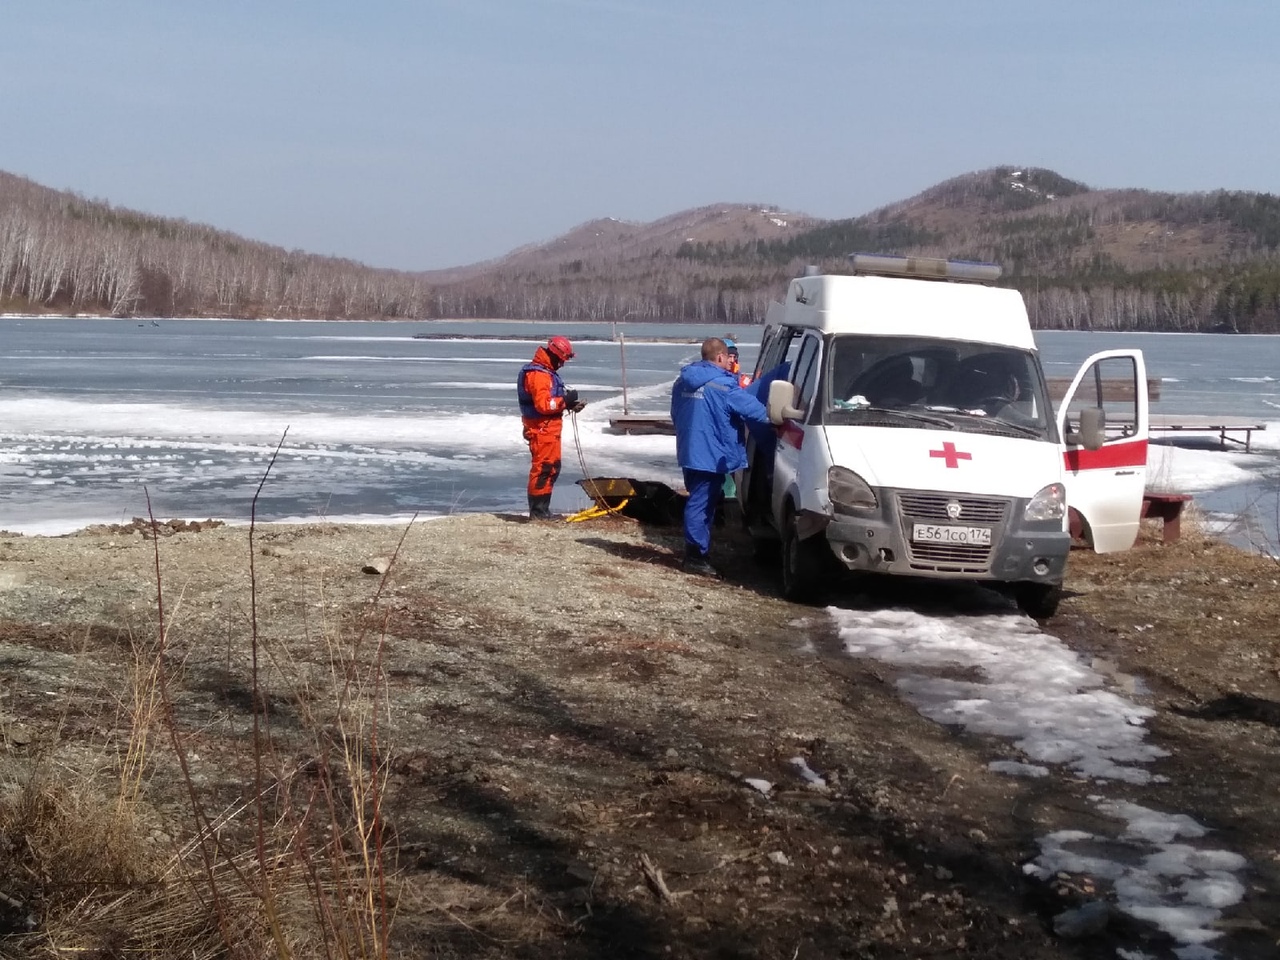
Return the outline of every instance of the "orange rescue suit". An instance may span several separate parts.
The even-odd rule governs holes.
[[[536,351],[531,363],[522,368],[518,390],[522,414],[523,436],[530,447],[531,460],[527,491],[530,496],[549,496],[561,471],[561,440],[565,399],[563,382],[554,369],[551,356],[543,346]]]

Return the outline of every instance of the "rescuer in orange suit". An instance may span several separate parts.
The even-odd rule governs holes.
[[[566,388],[558,372],[564,364],[575,356],[570,340],[562,336],[552,336],[544,347],[538,347],[531,362],[522,367],[517,379],[517,394],[523,422],[523,435],[530,448],[531,463],[527,488],[530,519],[551,519],[550,506],[553,487],[561,471],[561,446],[562,418],[566,411],[579,412],[586,404],[578,398],[577,390]]]

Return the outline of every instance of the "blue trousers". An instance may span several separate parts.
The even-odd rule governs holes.
[[[687,550],[704,558],[709,553],[712,527],[717,508],[723,493],[725,474],[687,469],[683,470],[684,483],[689,495],[684,512],[683,524]]]

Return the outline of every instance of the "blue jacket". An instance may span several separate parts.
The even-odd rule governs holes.
[[[746,454],[741,430],[745,423],[769,423],[766,407],[748,391],[740,387],[737,377],[708,361],[698,361],[684,367],[672,387],[671,412],[676,432],[678,465],[682,468],[725,475],[746,466]]]
[[[790,361],[783,361],[764,373],[749,385],[748,391],[763,403],[767,404],[770,385],[776,380],[788,378]],[[752,423],[747,426],[751,436],[755,441],[758,449],[766,458],[771,470],[773,455],[776,449],[777,433],[772,424],[765,426]]]

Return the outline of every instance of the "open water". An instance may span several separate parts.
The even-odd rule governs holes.
[[[564,375],[589,403],[574,429],[566,423],[565,470],[552,506],[564,512],[589,503],[573,481],[586,472],[679,482],[671,437],[612,436],[607,419],[623,411],[666,413],[670,382],[704,336],[738,334],[745,367],[753,366],[761,330],[681,325],[388,322],[371,323],[148,320],[0,317],[0,529],[51,534],[146,515],[148,494],[156,517],[247,519],[268,463],[279,446],[278,458],[256,504],[257,519],[394,520],[462,511],[523,511],[528,460],[514,398],[515,372],[551,333],[574,338],[577,357]],[[1170,466],[1203,504],[1225,517],[1243,512],[1280,517],[1280,337],[1054,333],[1037,335],[1048,375],[1069,376],[1085,356],[1099,349],[1142,347],[1150,375],[1164,378],[1158,412],[1232,415],[1270,423],[1268,432],[1255,436],[1255,454],[1213,451]]]

